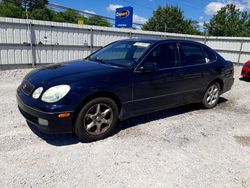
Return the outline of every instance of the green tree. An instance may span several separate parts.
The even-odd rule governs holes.
[[[42,20],[51,21],[53,17],[53,12],[51,10],[47,8],[42,8],[44,9],[33,9],[30,14],[30,18],[33,19],[38,20]]]
[[[224,7],[215,15],[212,18],[208,23],[205,23],[205,27],[210,35],[217,36],[242,36],[247,37],[245,36],[250,36],[250,14],[247,12],[242,12],[238,9],[237,9],[235,5],[231,4],[229,4]]]
[[[48,4],[48,0],[3,0],[4,3],[12,3],[16,5],[25,9],[27,7],[29,9],[41,9],[46,8],[46,7]]]
[[[101,17],[97,16],[92,16],[88,18],[86,22],[88,22],[85,24],[91,25],[104,26],[108,27],[112,27],[112,25],[105,19]]]
[[[24,0],[2,0],[3,3],[12,3],[16,5],[17,6],[21,7],[22,5],[22,1]]]
[[[54,12],[53,16],[52,17],[52,21],[59,22],[65,22],[64,17],[62,12]]]
[[[48,8],[47,9],[48,0],[3,0],[0,4],[0,16],[3,17],[24,18],[26,18],[26,9],[25,11],[26,7],[28,11],[28,15],[30,19],[41,20],[72,23],[78,23],[78,19],[83,19],[85,24],[92,25],[96,25],[103,26],[112,27],[112,26],[107,20],[97,16],[92,16],[88,18],[86,18],[73,9],[69,9],[62,12],[56,12]]]
[[[46,7],[48,4],[48,0],[24,0],[22,1],[23,5],[27,6],[29,9],[41,9],[46,8]]]
[[[184,18],[183,11],[178,7],[173,6],[169,6],[163,7],[159,6],[153,13],[153,16],[143,25],[142,29],[145,30],[155,31],[175,33],[194,34],[200,34],[199,30],[197,26],[198,25],[194,25],[194,21],[190,20]]]
[[[19,7],[12,3],[0,3],[0,17],[7,17],[22,18],[23,16],[23,10]]]
[[[61,12],[61,16],[63,17],[65,22],[72,23],[77,23],[77,20],[81,17],[79,13],[76,11],[72,9],[68,9],[68,10]]]

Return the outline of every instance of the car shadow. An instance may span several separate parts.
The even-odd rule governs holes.
[[[242,77],[238,79],[241,81],[250,82],[250,78],[244,78]]]
[[[170,117],[198,110],[201,110],[202,108],[200,104],[190,104],[192,105],[188,105],[170,109],[152,113],[129,119],[124,121],[120,123],[112,134],[111,136],[113,136],[121,131],[135,126],[153,121]],[[87,143],[82,141],[73,133],[65,134],[47,134],[39,131],[37,127],[31,124],[28,124],[32,132],[42,139],[46,141],[49,144],[56,146],[60,146],[71,145],[79,143]],[[218,104],[227,102],[228,100],[222,97],[220,97],[219,102],[220,103]]]
[[[120,128],[116,133],[120,132],[119,131],[127,129],[135,126],[153,121],[161,119],[163,119],[174,116],[187,113],[194,111],[205,109],[200,105],[202,104],[189,104],[191,105],[187,105],[170,109],[168,109],[161,111],[155,112],[145,115],[140,116],[135,118],[129,119],[122,122],[121,122],[119,126]],[[218,104],[224,103],[228,101],[228,100],[223,97],[220,97]]]
[[[49,134],[41,132],[36,126],[31,124],[27,123],[32,132],[45,141],[49,144],[56,146],[61,146],[77,144],[77,143],[81,142],[81,141],[76,135],[72,133],[58,134]]]

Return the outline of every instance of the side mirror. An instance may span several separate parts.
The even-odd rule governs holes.
[[[145,62],[138,70],[145,73],[149,73],[155,71],[157,69],[156,64],[155,62],[149,61],[147,62]]]

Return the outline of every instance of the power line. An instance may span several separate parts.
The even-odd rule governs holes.
[[[113,18],[108,17],[95,14],[84,11],[74,9],[60,5],[59,4],[49,3],[49,7],[53,8],[57,8],[65,10],[71,9],[76,11],[82,14],[90,16],[95,16],[104,18],[110,20],[116,20]]]
[[[94,16],[100,17],[110,21],[113,22],[115,21],[115,18],[108,17],[96,14],[91,13],[84,11],[74,9],[72,10],[74,10],[81,14],[81,15]],[[48,6],[53,9],[59,9],[64,10],[73,9],[71,8],[67,7],[57,4],[53,3],[49,3]],[[133,23],[133,25],[141,26],[144,24],[137,23]]]
[[[152,8],[139,3],[133,1],[127,0],[119,0],[121,3],[121,1],[131,4],[133,4],[138,7],[143,8],[150,9],[151,10],[155,10]]]
[[[181,3],[181,4],[178,3],[174,0],[164,0],[163,7],[167,5],[175,4],[180,7],[179,5],[184,4],[189,7],[197,9],[195,8],[199,8],[200,9],[201,7],[193,5],[193,1],[192,3],[188,1],[182,0]],[[135,5],[136,6],[142,8],[149,9],[153,11],[156,10],[151,7],[147,6],[146,6],[142,4],[129,0],[119,0],[120,2],[124,2]],[[170,1],[173,3],[168,3]]]
[[[182,0],[181,3],[181,4],[185,4],[187,6],[191,8],[196,8],[194,9],[199,8],[200,10],[201,7],[193,5],[193,3],[191,3],[185,0]],[[177,4],[177,6],[182,7],[180,6],[179,5],[179,3],[175,2],[175,0],[168,0],[171,1],[176,4]]]

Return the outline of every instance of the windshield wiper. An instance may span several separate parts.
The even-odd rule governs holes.
[[[102,64],[107,64],[109,62],[107,62],[102,59],[100,59],[88,57],[87,59],[86,57],[86,60],[95,61]]]
[[[94,61],[96,61],[102,64],[107,64],[109,62],[106,62],[102,59],[96,59],[98,58],[94,59]]]
[[[113,63],[106,61],[105,61],[102,59],[93,58],[92,60],[92,58],[88,58],[88,60],[93,61],[95,61],[101,64],[108,64],[113,66],[122,67],[126,67],[126,66],[118,64]]]

